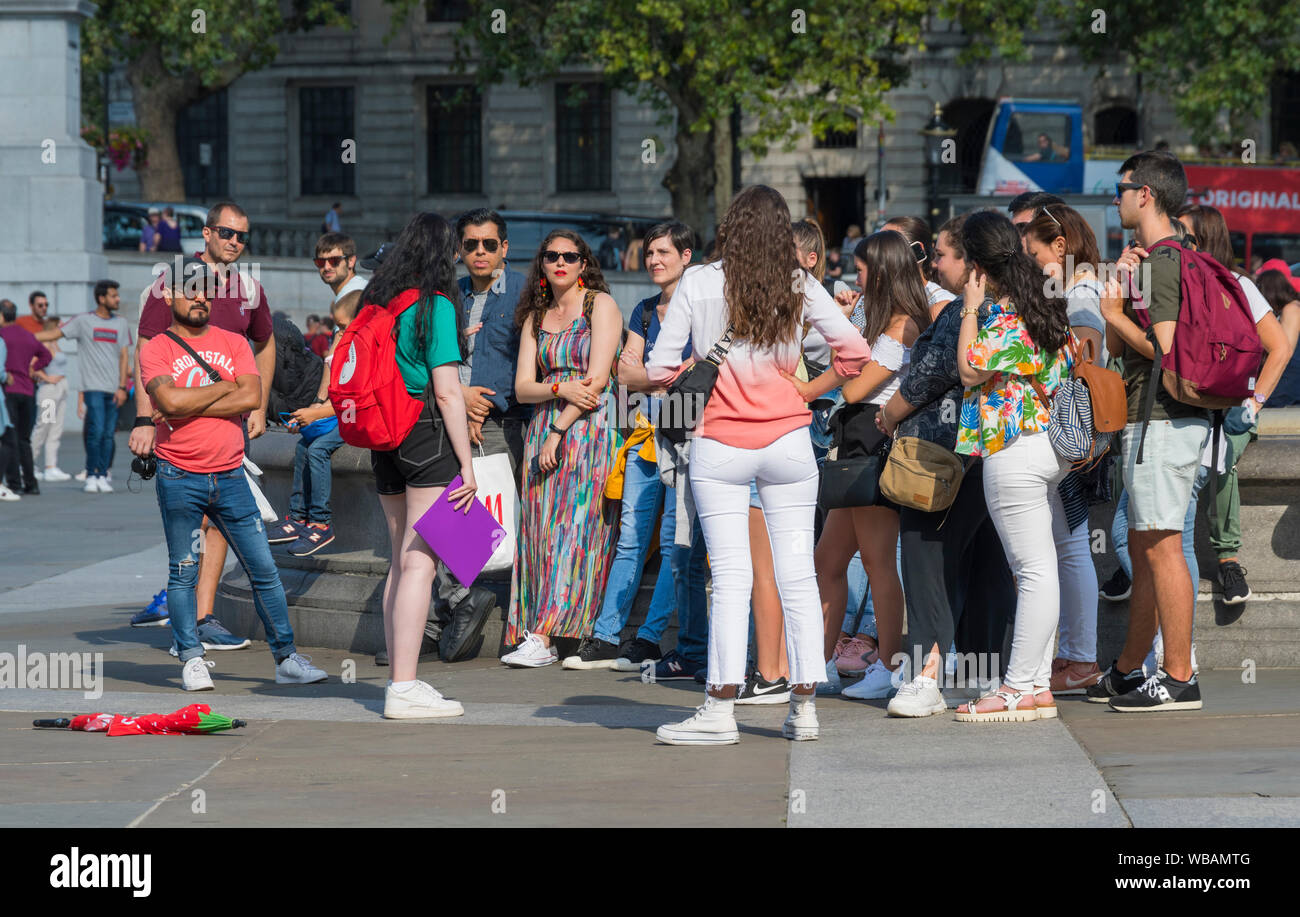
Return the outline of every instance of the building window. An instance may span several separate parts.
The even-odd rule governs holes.
[[[355,141],[354,120],[354,87],[303,87],[299,89],[300,191],[300,195],[353,195],[355,187],[355,163],[344,161],[344,141]]]
[[[228,196],[227,91],[223,89],[184,109],[178,116],[176,122],[176,144],[182,172],[186,198],[193,200],[215,200]]]
[[[1099,110],[1094,117],[1094,145],[1101,146],[1137,147],[1138,142],[1138,117],[1135,109],[1126,105],[1115,105]]]
[[[1282,161],[1294,161],[1300,157],[1300,125],[1295,117],[1295,112],[1300,104],[1300,72],[1291,71],[1277,74],[1272,82],[1271,93],[1271,129],[1273,153]]]
[[[444,193],[461,194],[482,192],[481,99],[479,91],[472,85],[440,85],[428,87],[426,100],[427,122],[427,156],[428,194]]]
[[[822,139],[814,138],[814,149],[835,149],[856,148],[858,144],[858,130],[855,118],[855,127],[850,131],[828,131]]]
[[[609,87],[595,83],[557,83],[556,88],[556,137],[557,191],[611,191],[611,103]]]
[[[468,18],[469,10],[467,0],[425,0],[426,22],[461,22]]]

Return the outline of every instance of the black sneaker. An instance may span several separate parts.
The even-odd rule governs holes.
[[[637,638],[622,648],[614,666],[614,670],[626,672],[640,672],[644,662],[649,661],[659,661],[663,656],[660,646],[656,643],[641,638]]]
[[[1116,670],[1117,660],[1110,664],[1097,682],[1086,689],[1085,700],[1092,703],[1104,703],[1115,697],[1127,694],[1141,686],[1146,677],[1140,667],[1125,675]]]
[[[1218,573],[1218,580],[1223,592],[1223,600],[1225,604],[1232,605],[1243,603],[1251,597],[1252,593],[1245,579],[1246,570],[1235,561],[1226,561],[1219,564]]]
[[[430,634],[428,624],[422,640],[418,662],[424,662],[433,660],[439,657],[438,637]],[[376,655],[374,661],[376,666],[386,667],[390,665],[389,657],[386,649],[381,649]]]
[[[1120,567],[1115,572],[1099,589],[1100,596],[1109,602],[1120,602],[1129,598],[1132,590],[1132,582],[1128,574]]]
[[[747,679],[736,699],[735,703],[745,705],[772,705],[789,703],[790,698],[790,688],[787,679],[783,677],[770,682],[763,678],[756,668]]]
[[[1110,708],[1119,712],[1152,712],[1172,710],[1200,710],[1202,706],[1198,680],[1194,673],[1188,682],[1177,681],[1160,669],[1156,675],[1146,679],[1137,689],[1108,700]]]
[[[572,670],[613,669],[618,658],[619,648],[617,644],[600,640],[594,637],[583,638],[576,654],[563,658],[562,668]]]
[[[482,587],[472,587],[467,595],[452,611],[452,619],[449,625],[443,629],[439,642],[439,653],[442,661],[450,663],[475,657],[482,644],[481,635],[489,615],[496,605],[496,596],[492,591]]]

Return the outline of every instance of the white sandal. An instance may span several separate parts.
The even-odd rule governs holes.
[[[1040,719],[1037,707],[1019,708],[1020,701],[1027,696],[1024,692],[1014,692],[998,691],[966,704],[967,712],[956,712],[956,720],[962,722],[1025,722]],[[983,700],[993,697],[1001,698],[1004,705],[1004,709],[980,712],[975,709]]]
[[[1052,703],[1039,703],[1039,695],[1045,692],[1050,693],[1050,686],[1034,688],[1032,693],[1034,698],[1039,719],[1049,719],[1058,717],[1058,708],[1053,697]]]

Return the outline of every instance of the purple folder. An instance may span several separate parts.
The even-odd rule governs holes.
[[[413,527],[462,585],[469,587],[480,573],[500,543],[509,534],[477,498],[473,501],[468,513],[456,510],[447,497],[463,484],[461,476],[457,475],[438,499]]]

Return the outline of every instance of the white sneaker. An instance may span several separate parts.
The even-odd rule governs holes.
[[[859,682],[843,689],[842,696],[860,699],[879,699],[887,697],[892,690],[899,686],[895,684],[895,676],[899,675],[901,681],[901,672],[890,672],[878,658],[865,671],[863,677]]]
[[[56,466],[54,467],[47,467],[44,472],[43,480],[51,482],[64,482],[70,480],[71,476],[64,472]]]
[[[900,717],[922,717],[942,713],[947,710],[947,706],[935,680],[924,676],[918,676],[900,687],[897,694],[889,701],[887,712],[889,716]]]
[[[21,496],[15,493],[4,484],[0,484],[0,501],[12,502],[20,500]]]
[[[417,719],[459,716],[464,714],[463,706],[457,701],[444,698],[439,692],[426,682],[418,680],[405,691],[396,691],[390,682],[386,689],[383,717],[390,719]]]
[[[85,479],[85,483],[83,487],[83,492],[92,494],[101,492],[98,486],[98,476],[90,476]]]
[[[114,490],[106,476],[99,476],[96,481],[96,485],[99,493],[112,493]]]
[[[819,696],[837,695],[841,693],[843,689],[842,683],[835,660],[833,659],[826,664],[826,680],[816,683],[815,694]]]
[[[33,476],[36,481],[45,481],[46,479],[45,475],[41,469],[37,469],[33,471]]]
[[[816,715],[814,695],[809,695],[791,694],[789,712],[782,728],[783,736],[794,741],[818,740],[819,736],[819,723]]]
[[[501,658],[502,663],[512,667],[541,667],[558,662],[557,652],[553,646],[545,646],[538,635],[526,632],[524,640],[516,650]]]
[[[320,682],[325,680],[329,677],[325,671],[311,664],[311,658],[295,652],[275,666],[275,680],[277,684],[308,684]]]
[[[84,468],[74,475],[74,479],[79,482],[84,482],[87,478],[87,473]]]
[[[215,666],[214,662],[208,661],[201,656],[192,658],[185,663],[182,672],[182,685],[185,691],[195,691],[214,690],[214,685],[207,671]]]
[[[734,713],[734,700],[717,698],[711,695],[706,695],[705,703],[699,707],[694,715],[682,722],[659,727],[656,734],[659,741],[671,745],[702,746],[710,745],[737,744],[740,740]]]

